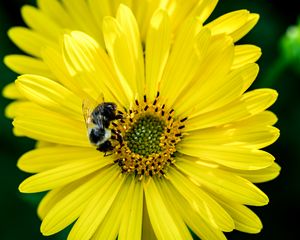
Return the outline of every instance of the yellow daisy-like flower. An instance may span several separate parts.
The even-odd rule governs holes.
[[[192,239],[191,231],[203,240],[226,239],[224,232],[235,230],[256,234],[262,227],[260,220],[246,205],[261,206],[268,203],[268,197],[253,184],[270,180],[278,176],[280,168],[274,161],[274,157],[261,149],[273,143],[279,137],[279,130],[272,126],[277,122],[277,117],[266,109],[274,103],[277,97],[276,91],[269,89],[259,89],[246,92],[258,74],[258,66],[255,62],[260,56],[260,49],[256,46],[234,44],[256,24],[259,15],[243,10],[228,13],[209,23],[203,24],[216,6],[217,0],[195,0],[191,1],[171,0],[124,1],[76,0],[39,0],[37,8],[26,6],[22,9],[23,16],[30,29],[21,27],[11,29],[9,35],[16,44],[30,56],[14,55],[6,57],[5,62],[10,68],[23,75],[4,89],[4,95],[16,100],[7,109],[7,115],[14,118],[14,131],[16,135],[29,137],[40,142],[37,148],[23,155],[18,162],[19,168],[34,175],[26,179],[20,186],[20,191],[27,193],[49,191],[39,205],[38,214],[42,220],[41,231],[44,235],[54,234],[74,223],[67,239],[79,240],[104,239]]]

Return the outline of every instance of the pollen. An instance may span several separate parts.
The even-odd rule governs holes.
[[[118,164],[123,174],[133,174],[141,180],[145,177],[164,176],[168,170],[169,167],[174,165],[175,162],[176,146],[182,139],[182,130],[184,129],[187,118],[179,119],[175,118],[175,111],[172,109],[167,109],[165,105],[160,103],[159,96],[159,92],[154,100],[155,101],[149,101],[145,95],[142,101],[136,100],[132,107],[121,113],[123,117],[115,122],[113,125],[113,132],[117,133],[122,136],[123,141],[118,141],[114,149],[116,156],[115,164]]]

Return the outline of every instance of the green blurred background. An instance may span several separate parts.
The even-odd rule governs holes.
[[[300,214],[300,189],[299,185],[300,181],[300,96],[300,39],[284,40],[285,49],[280,48],[280,43],[288,28],[294,37],[296,28],[290,29],[290,25],[296,25],[300,11],[295,0],[276,1],[268,0],[222,0],[213,14],[213,18],[230,11],[244,8],[260,14],[260,20],[256,27],[238,43],[249,43],[259,45],[262,49],[263,55],[259,61],[260,67],[260,73],[252,88],[261,87],[274,87],[279,93],[279,99],[271,109],[280,117],[277,126],[282,131],[279,140],[268,149],[277,159],[282,168],[280,176],[272,181],[258,185],[270,197],[270,204],[264,207],[253,208],[264,224],[264,228],[260,234],[253,235],[236,232],[227,234],[228,239],[252,240],[257,239],[265,240],[278,239],[299,239],[297,218]],[[12,133],[11,121],[3,116],[5,107],[10,101],[1,97],[0,101],[1,107],[0,121],[1,126],[0,151],[1,170],[0,179],[0,204],[1,208],[0,227],[0,240],[31,239],[65,239],[65,233],[46,238],[42,236],[39,231],[40,222],[36,214],[36,205],[40,197],[39,195],[25,195],[18,192],[18,185],[27,175],[17,169],[16,164],[18,158],[25,152],[34,146],[34,142],[24,138],[15,138]],[[3,57],[8,54],[21,52],[8,40],[6,33],[11,26],[24,25],[20,15],[20,7],[25,4],[35,5],[35,0],[0,0],[0,69],[1,73],[0,90],[8,83],[13,81],[17,75],[5,67],[2,62]]]

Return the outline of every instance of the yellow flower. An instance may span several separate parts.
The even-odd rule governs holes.
[[[23,155],[18,162],[19,168],[34,175],[26,179],[20,186],[20,191],[26,193],[49,191],[39,205],[38,214],[42,220],[41,231],[44,235],[52,235],[74,223],[67,239],[192,239],[191,231],[204,240],[226,239],[224,232],[235,230],[256,234],[262,227],[260,220],[246,205],[261,206],[268,203],[268,197],[253,184],[274,179],[279,173],[280,167],[275,163],[272,155],[261,149],[273,143],[279,136],[279,130],[273,126],[277,120],[276,115],[265,110],[274,103],[277,97],[276,91],[269,89],[246,91],[257,76],[259,66],[254,62],[260,57],[260,49],[256,46],[234,44],[254,26],[259,16],[244,10],[228,13],[209,23],[204,23],[218,2],[209,0],[195,1],[166,0],[130,1],[65,0],[61,3],[53,0],[40,0],[38,9],[27,6],[22,9],[23,16],[30,29],[17,27],[10,30],[9,35],[18,46],[31,56],[13,55],[4,59],[7,65],[23,75],[3,91],[5,95],[16,100],[7,109],[7,115],[14,118],[14,131],[16,135],[29,137],[39,142],[37,148]]]

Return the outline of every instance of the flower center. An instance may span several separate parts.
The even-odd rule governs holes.
[[[130,150],[135,153],[147,157],[152,154],[159,153],[163,150],[160,145],[160,138],[164,131],[165,126],[165,122],[161,119],[154,115],[146,114],[140,117],[132,126],[130,130],[128,130],[125,136],[125,140]]]
[[[123,118],[114,122],[112,132],[118,136],[122,136],[123,140],[121,141],[115,141],[114,151],[117,156],[115,163],[119,165],[122,173],[134,174],[136,176],[140,179],[150,176],[151,177],[155,175],[160,176],[164,176],[170,166],[174,164],[175,160],[174,155],[176,152],[176,144],[181,141],[182,135],[181,131],[184,127],[184,123],[187,118],[181,119],[176,119],[174,116],[175,111],[172,109],[167,109],[165,105],[159,103],[159,92],[156,98],[153,102],[148,101],[145,95],[142,103],[136,100],[134,106],[122,114]],[[119,139],[116,135],[114,139]]]

